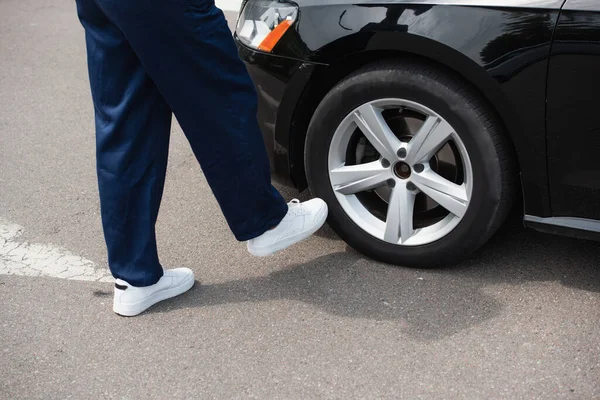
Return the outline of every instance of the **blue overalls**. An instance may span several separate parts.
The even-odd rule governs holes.
[[[109,266],[114,277],[122,279],[135,286],[147,286],[156,283],[164,273],[157,254],[155,227],[165,181],[172,114],[177,118],[235,237],[241,241],[255,238],[278,224],[287,212],[287,204],[271,183],[270,167],[262,136],[256,119],[257,105],[255,90],[245,67],[237,55],[237,50],[223,13],[214,4],[213,0],[77,0],[78,14],[86,33],[89,75],[95,111],[97,146],[97,170],[103,228],[108,251]]]

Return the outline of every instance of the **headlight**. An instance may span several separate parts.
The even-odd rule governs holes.
[[[271,52],[275,46],[288,29],[293,25],[298,15],[298,10],[296,6],[292,4],[274,0],[250,0],[245,5],[240,15],[237,25],[236,34],[240,41],[249,47],[266,52]]]

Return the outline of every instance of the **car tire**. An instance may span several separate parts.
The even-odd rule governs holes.
[[[460,261],[481,247],[494,233],[508,216],[516,196],[516,183],[512,151],[497,117],[482,97],[459,77],[436,66],[414,61],[386,61],[364,67],[339,82],[323,99],[314,113],[308,129],[305,150],[306,175],[311,193],[327,202],[330,210],[328,222],[337,234],[350,246],[373,259],[387,263],[409,267],[426,268],[452,265]],[[471,180],[472,189],[466,210],[455,227],[442,237],[429,243],[418,245],[404,245],[400,242],[391,243],[369,233],[351,218],[336,196],[330,175],[330,153],[333,138],[345,119],[361,106],[379,99],[401,99],[419,104],[435,112],[449,123],[466,151],[472,172]]]

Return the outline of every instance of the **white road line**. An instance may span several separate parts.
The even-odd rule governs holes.
[[[23,228],[19,226],[0,219],[0,275],[12,275],[60,278],[72,280],[107,282],[113,282],[113,278],[107,269],[101,268],[91,261],[76,255],[62,248],[56,246],[18,241],[23,232]]]
[[[225,11],[230,11],[239,12],[241,6],[242,0],[216,0],[216,6],[220,8]]]

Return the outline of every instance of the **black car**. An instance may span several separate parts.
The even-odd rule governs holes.
[[[271,157],[275,180],[325,199],[330,207],[329,225],[352,247],[380,261],[408,266],[427,267],[454,263],[483,245],[502,224],[515,204],[522,204],[525,224],[541,231],[595,238],[600,230],[600,0],[265,0],[247,0],[242,7],[236,33],[240,54],[253,77],[259,96],[259,119]]]

